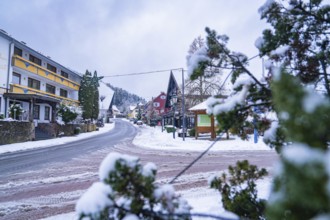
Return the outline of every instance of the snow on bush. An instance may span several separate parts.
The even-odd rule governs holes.
[[[312,149],[306,145],[304,144],[295,143],[283,149],[282,154],[285,160],[292,164],[300,166],[306,164],[315,162],[319,162],[323,160],[324,160],[324,153],[320,150],[316,149]]]
[[[156,172],[157,168],[155,164],[151,162],[147,163],[143,168],[143,171],[142,172],[143,176],[147,177],[148,176],[152,176],[153,173]]]
[[[187,69],[188,75],[189,76],[191,76],[192,75],[194,70],[198,67],[199,63],[203,62],[207,62],[211,59],[207,56],[207,48],[204,46],[195,51],[195,53],[187,60],[187,64],[188,70]]]
[[[238,105],[243,105],[245,101],[246,96],[248,95],[249,85],[244,84],[242,91],[239,92],[227,99],[225,101],[223,104],[221,104],[213,106],[208,106],[207,112],[212,114],[217,115],[223,112],[228,112],[232,110]]]
[[[304,109],[307,113],[311,113],[314,112],[317,107],[329,105],[329,103],[321,96],[312,90],[308,88],[305,88],[305,94],[306,92],[304,99],[302,100],[302,104]]]
[[[107,156],[102,162],[99,169],[99,173],[100,181],[104,181],[109,177],[109,173],[115,172],[116,170],[116,164],[120,164],[123,166],[127,166],[131,168],[137,166],[139,158],[133,156],[125,155],[118,153],[114,152],[107,155]]]
[[[271,141],[275,141],[276,139],[276,132],[279,126],[279,125],[278,121],[273,121],[271,124],[270,128],[269,129],[265,131],[263,139],[266,143]]]
[[[270,52],[270,55],[273,56],[283,56],[290,48],[291,47],[287,45],[283,45],[285,46],[282,46],[278,48],[277,49]]]
[[[88,216],[89,216],[93,219],[97,219],[101,217],[100,214],[105,208],[111,206],[113,203],[109,196],[112,192],[112,190],[110,186],[105,184],[101,182],[97,182],[92,185],[78,201],[76,205],[76,212],[79,213],[83,213]]]
[[[155,164],[149,163],[143,166],[140,162],[139,158],[133,156],[125,155],[113,152],[108,155],[102,162],[99,169],[99,176],[100,182],[93,184],[91,188],[78,200],[76,207],[76,211],[81,220],[86,217],[92,219],[124,219],[128,220],[143,219],[167,219],[170,215],[172,219],[190,219],[190,211],[191,207],[187,204],[186,200],[175,194],[174,188],[170,185],[158,186],[155,183],[157,168]]]
[[[240,76],[238,77],[233,85],[233,87],[234,89],[239,87],[242,86],[246,85],[250,85],[256,82],[254,82],[254,81],[249,75],[245,74],[240,74],[242,75],[238,75]]]
[[[265,41],[262,37],[260,37],[256,39],[255,43],[255,47],[259,49],[262,48],[263,45]]]
[[[330,174],[329,170],[330,152],[324,153],[324,151],[312,147],[305,144],[297,143],[293,143],[293,144],[282,149],[282,162],[279,169],[276,169],[273,185],[273,190],[267,204],[272,208],[268,208],[268,214],[277,218],[275,219],[282,219],[285,215],[289,220],[293,216],[299,216],[301,217],[296,219],[308,219],[303,216],[313,217],[313,219],[330,219],[328,218],[323,218],[330,215],[328,206],[330,199]],[[301,210],[301,212],[283,212],[279,210]]]
[[[275,4],[275,0],[267,0],[258,10],[258,11],[261,16],[265,16],[264,15],[271,7],[274,2]]]

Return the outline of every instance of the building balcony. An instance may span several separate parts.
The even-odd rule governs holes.
[[[74,90],[79,90],[80,84],[76,82],[66,78],[58,74],[27,60],[19,56],[15,55],[13,57],[13,66],[14,66],[32,73],[44,78],[55,82]]]
[[[35,89],[20,85],[16,84],[12,84],[10,87],[10,93],[21,94],[35,94],[44,96],[49,97],[55,98],[67,104],[70,104],[78,106],[80,101],[69,98],[56,95],[51,93],[47,93],[47,92]]]

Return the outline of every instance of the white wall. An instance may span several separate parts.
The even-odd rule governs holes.
[[[38,122],[47,122],[51,121],[52,117],[51,119],[52,114],[51,116],[52,109],[51,106],[47,104],[38,104],[40,107],[40,111],[39,118]],[[45,112],[45,106],[46,106],[50,107],[50,119],[48,120],[44,120]]]
[[[7,81],[8,67],[9,49],[10,42],[7,39],[0,37],[0,87],[5,88],[7,88]]]

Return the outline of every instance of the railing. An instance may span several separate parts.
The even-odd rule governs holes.
[[[71,103],[75,105],[79,105],[79,101],[72,99],[56,95],[39,90],[35,89],[20,85],[16,84],[12,84],[10,88],[10,92],[12,93],[25,94],[38,94],[44,96],[52,97],[63,101],[66,103]]]
[[[33,73],[37,75],[65,86],[75,90],[79,90],[80,85],[76,82],[66,78],[56,73],[42,67],[17,55],[13,55],[13,66],[14,66],[27,71]]]

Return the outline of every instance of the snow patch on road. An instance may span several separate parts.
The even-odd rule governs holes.
[[[72,175],[56,177],[52,177],[39,179],[33,180],[27,180],[21,181],[9,182],[5,184],[1,184],[0,186],[0,190],[8,188],[26,186],[26,185],[37,184],[44,184],[57,183],[64,182],[81,179],[88,178],[95,176],[96,178],[97,174],[96,173],[90,172],[87,172],[83,173]]]

